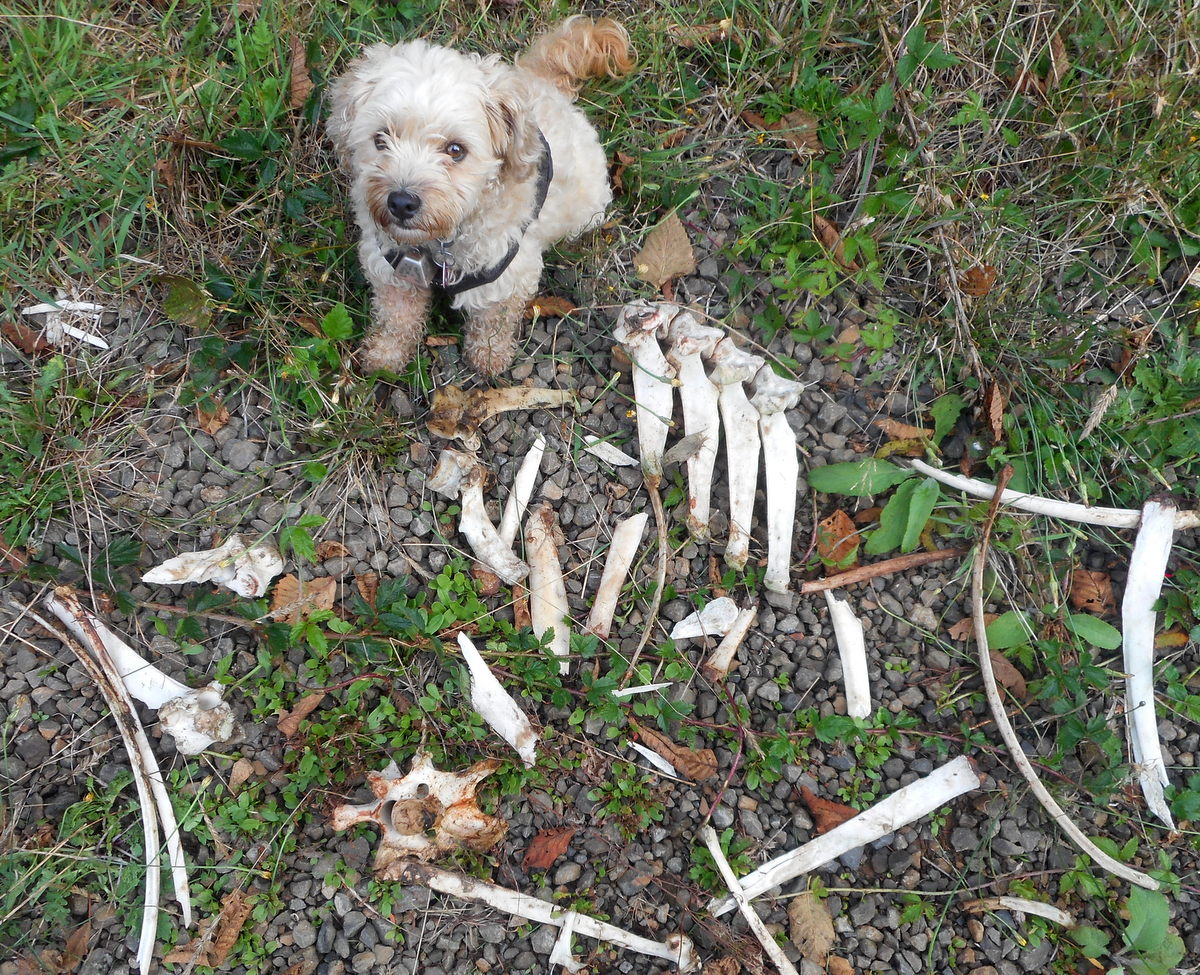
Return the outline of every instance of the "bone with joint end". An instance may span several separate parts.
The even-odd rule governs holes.
[[[477,559],[507,584],[517,583],[528,574],[529,568],[502,540],[488,518],[482,491],[483,469],[471,455],[448,448],[441,452],[437,466],[426,482],[429,488],[452,500],[458,499],[460,504],[459,528]]]
[[[863,625],[850,607],[847,601],[826,590],[825,595],[841,660],[848,716],[867,719],[871,714],[871,697]]]
[[[661,481],[663,470],[662,458],[673,412],[673,369],[668,363],[657,341],[658,334],[664,330],[677,306],[634,302],[623,308],[614,333],[616,340],[621,343],[633,364],[632,377],[636,409],[639,446],[642,469],[649,485],[655,488]]]
[[[423,885],[437,892],[484,904],[504,912],[530,920],[562,927],[567,912],[555,905],[524,893],[481,881],[471,877],[442,869],[431,864],[409,861],[400,868],[398,878],[401,883]],[[574,921],[576,934],[672,962],[685,974],[700,970],[700,963],[691,940],[682,934],[671,934],[663,943],[630,933],[609,923],[575,912]]]
[[[941,806],[980,785],[980,777],[970,760],[962,755],[899,790],[865,811],[805,844],[768,862],[740,880],[748,899],[756,897],[773,887],[784,884],[813,870],[848,851],[872,842],[933,812]],[[731,897],[712,903],[712,914],[719,916],[736,906]]]
[[[549,629],[552,633],[549,646],[552,653],[562,658],[559,665],[560,674],[569,672],[570,630],[567,620],[569,612],[565,583],[555,541],[556,520],[552,508],[546,503],[531,513],[526,526],[525,537],[526,553],[529,565],[528,594],[532,627],[535,635],[541,638]]]
[[[763,450],[766,487],[768,548],[767,565],[763,581],[765,588],[775,593],[787,593],[790,579],[790,564],[799,476],[799,461],[796,435],[787,420],[785,410],[795,408],[804,385],[781,377],[765,364],[754,377],[751,404],[760,414],[759,427]]]
[[[637,552],[649,515],[643,512],[621,521],[614,530],[609,551],[590,615],[585,629],[604,640],[608,637],[620,592]]]
[[[684,310],[675,316],[668,329],[669,343],[667,358],[676,368],[679,381],[685,436],[700,436],[699,450],[686,461],[689,491],[687,525],[694,538],[708,539],[712,480],[716,462],[720,431],[720,419],[717,388],[706,373],[702,361],[725,336],[722,330],[700,324],[692,314]]]
[[[719,405],[725,437],[730,501],[729,520],[729,536],[724,555],[726,563],[739,571],[744,569],[749,557],[749,534],[752,521],[754,500],[757,484],[760,447],[759,415],[748,399],[743,385],[763,367],[763,359],[738,349],[729,338],[724,338],[714,349],[710,359],[713,368],[711,379],[719,387]]]
[[[670,634],[672,640],[693,639],[703,637],[724,636],[729,632],[737,619],[739,611],[736,603],[730,597],[722,596],[708,602],[702,609],[695,611],[676,623]]]
[[[553,945],[549,961],[552,970],[558,967],[566,968],[571,973],[583,972],[587,966],[575,959],[572,953],[571,945],[577,916],[576,912],[569,910],[564,915],[558,937]]]
[[[458,636],[459,646],[470,672],[470,697],[472,706],[483,718],[488,725],[517,752],[528,767],[534,766],[539,738],[528,718],[500,683],[470,639],[461,631]]]
[[[516,538],[517,530],[529,502],[546,447],[545,438],[539,433],[523,459],[514,479],[513,485],[505,506],[498,531],[499,536],[503,543],[511,548]]]
[[[185,553],[168,560],[146,572],[141,581],[153,584],[179,584],[210,581],[215,582],[245,597],[255,598],[263,595],[273,579],[284,570],[283,560],[273,539],[248,540],[247,536],[234,534],[222,545],[211,550]]]
[[[1172,500],[1164,497],[1150,499],[1143,508],[1140,527],[1133,548],[1122,606],[1124,665],[1126,676],[1126,718],[1139,782],[1149,810],[1169,828],[1175,827],[1163,790],[1169,783],[1158,732],[1153,681],[1154,643],[1156,621],[1154,606],[1159,597],[1172,545],[1176,521],[1176,507]]]
[[[740,610],[732,626],[719,645],[702,667],[703,672],[711,681],[723,680],[734,667],[737,652],[758,615],[758,605],[756,604]]]

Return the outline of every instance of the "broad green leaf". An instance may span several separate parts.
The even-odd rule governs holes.
[[[1116,649],[1121,645],[1122,639],[1121,633],[1110,624],[1094,616],[1080,613],[1068,615],[1064,620],[1066,627],[1082,639],[1094,646],[1103,649]]]
[[[353,332],[353,323],[348,312],[343,304],[338,303],[323,317],[321,324],[321,328],[324,335],[330,339],[339,340],[349,339]]]
[[[166,284],[167,292],[163,302],[163,312],[169,319],[183,325],[194,328],[201,328],[207,326],[211,320],[212,313],[207,292],[197,283],[187,278],[174,275],[163,275],[158,278],[159,283]]]
[[[911,495],[901,547],[903,553],[912,552],[917,546],[921,536],[939,496],[939,484],[931,478],[926,478],[919,483]]]
[[[1071,930],[1071,935],[1087,958],[1097,959],[1103,956],[1106,950],[1110,937],[1107,933],[1095,927],[1082,925]]]
[[[1170,907],[1167,898],[1161,893],[1133,886],[1126,904],[1130,916],[1123,938],[1129,947],[1140,952],[1151,952],[1160,946],[1167,937],[1170,917]]]
[[[939,444],[942,439],[954,426],[966,405],[966,400],[961,396],[952,393],[940,396],[929,409],[934,421],[934,427],[933,444]]]
[[[1024,615],[1021,611],[1010,610],[988,624],[986,630],[988,645],[990,650],[1001,650],[1029,643],[1031,637],[1029,624]]]
[[[878,494],[909,478],[913,472],[884,460],[869,458],[861,461],[833,464],[811,469],[808,475],[809,484],[813,489],[827,493],[835,493],[859,496]]]
[[[864,546],[864,552],[869,555],[880,555],[897,549],[904,538],[913,494],[920,482],[913,480],[902,483],[881,511],[879,527],[868,538]]]

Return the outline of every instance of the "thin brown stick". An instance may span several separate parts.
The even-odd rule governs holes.
[[[862,566],[821,579],[804,582],[800,588],[800,594],[809,594],[847,586],[864,581],[963,555],[965,550],[958,548],[945,548],[926,552],[917,552]]]

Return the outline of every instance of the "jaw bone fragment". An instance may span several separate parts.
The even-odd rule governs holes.
[[[154,584],[176,584],[211,581],[222,585],[240,595],[250,598],[262,597],[273,579],[283,571],[284,563],[273,538],[263,538],[257,542],[249,541],[246,535],[234,534],[220,547],[205,551],[185,553],[169,560],[143,574],[142,581]]]
[[[687,525],[693,537],[703,540],[708,538],[711,490],[720,433],[718,390],[705,371],[701,359],[710,355],[715,347],[726,335],[722,330],[700,324],[690,312],[684,310],[675,315],[668,330],[669,342],[668,361],[675,366],[679,381],[685,435],[701,437],[696,455],[687,460],[689,503]]]
[[[429,864],[410,860],[398,865],[395,879],[404,884],[421,884],[437,892],[484,904],[506,913],[541,923],[563,927],[569,914],[573,915],[574,930],[577,934],[675,963],[683,974],[699,971],[700,963],[691,940],[684,934],[672,934],[663,942],[656,942],[587,915],[563,910],[558,906],[524,893],[482,881]]]
[[[614,529],[609,551],[590,615],[585,629],[604,640],[608,637],[619,594],[634,559],[649,516],[645,511],[622,520]]]
[[[667,324],[668,310],[677,306],[634,302],[623,308],[613,336],[623,345],[633,364],[632,372],[641,465],[648,485],[657,489],[663,474],[662,458],[673,411],[673,381],[674,371],[665,358],[657,340],[657,335],[663,332]]]
[[[978,773],[968,758],[960,756],[892,794],[865,811],[805,844],[768,862],[740,880],[747,897],[753,899],[771,888],[794,879],[851,850],[876,840],[930,813],[959,796],[978,787],[981,781]],[[716,916],[726,913],[736,905],[732,898],[726,898],[711,904],[711,912]]]
[[[764,585],[770,592],[783,593],[788,591],[791,552],[799,474],[799,465],[796,435],[787,421],[785,410],[795,408],[804,385],[778,376],[768,365],[764,365],[754,379],[751,403],[760,415],[759,426],[763,451],[766,486],[768,554]]]
[[[729,536],[724,556],[726,563],[740,572],[748,560],[749,533],[757,484],[760,443],[758,426],[759,414],[747,398],[743,385],[763,367],[764,359],[739,350],[728,337],[717,344],[709,358],[713,366],[712,379],[719,389],[719,404],[725,437],[730,501],[729,522]]]
[[[694,612],[676,623],[670,634],[671,639],[677,640],[726,635],[734,625],[739,613],[737,605],[730,597],[723,596],[712,600],[701,609]]]
[[[528,768],[534,765],[539,737],[526,716],[500,683],[470,639],[461,631],[458,636],[459,646],[470,672],[470,687],[469,694],[473,708],[484,718],[485,722],[519,754]]]
[[[550,504],[543,504],[528,517],[525,533],[526,552],[529,563],[528,595],[533,633],[540,638],[549,630],[553,633],[549,645],[552,653],[560,657],[559,672],[565,674],[569,671],[570,629],[567,620],[569,612],[565,583],[555,541],[557,523]]]
[[[474,450],[479,446],[478,429],[481,423],[495,414],[506,411],[561,407],[574,404],[575,399],[573,391],[522,386],[494,389],[476,389],[468,393],[453,385],[447,385],[434,391],[431,400],[431,416],[426,425],[432,434],[445,439],[459,439]]]
[[[1168,496],[1148,500],[1143,509],[1140,528],[1131,554],[1127,582],[1122,604],[1122,620],[1126,693],[1125,715],[1132,744],[1133,759],[1142,791],[1150,811],[1170,829],[1175,827],[1163,790],[1169,783],[1158,733],[1153,682],[1155,620],[1154,605],[1159,597],[1172,545],[1176,519],[1176,506]]]
[[[409,856],[432,859],[464,848],[483,853],[495,846],[506,833],[508,825],[503,819],[485,814],[476,804],[475,793],[480,782],[502,764],[496,759],[483,760],[461,774],[436,770],[429,754],[418,750],[408,774],[401,777],[395,762],[390,763],[382,773],[368,773],[368,781],[376,801],[360,805],[344,804],[333,809],[331,820],[334,829],[340,831],[360,822],[372,822],[380,826],[383,834],[377,850],[373,870],[379,880],[398,880]]]
[[[868,718],[871,714],[870,686],[865,648],[863,625],[845,599],[835,595],[828,589],[824,594],[829,609],[835,637],[841,659],[847,710],[849,717]]]
[[[750,606],[740,610],[732,625],[722,641],[705,662],[702,667],[702,671],[709,680],[715,682],[724,679],[735,665],[736,655],[750,627],[758,617],[758,605],[755,603]]]
[[[498,533],[505,545],[511,547],[515,540],[518,527],[527,507],[546,447],[545,438],[538,432],[532,445],[523,459],[514,479],[512,488],[504,508]]]
[[[469,454],[447,448],[442,451],[437,466],[426,482],[429,488],[452,500],[459,499],[460,506],[459,528],[477,558],[507,584],[511,585],[524,578],[529,569],[502,540],[488,518],[484,501],[482,487],[484,472],[477,460]]]

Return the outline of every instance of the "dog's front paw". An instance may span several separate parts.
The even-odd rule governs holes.
[[[364,337],[359,356],[363,369],[368,372],[383,370],[399,373],[415,357],[420,340],[424,333],[430,297],[428,290],[401,284],[379,286],[375,287],[372,304],[372,324]]]
[[[526,301],[520,297],[514,296],[508,299],[469,313],[465,331],[464,353],[469,364],[482,375],[494,376],[505,371],[512,365],[516,352],[516,332]]]

